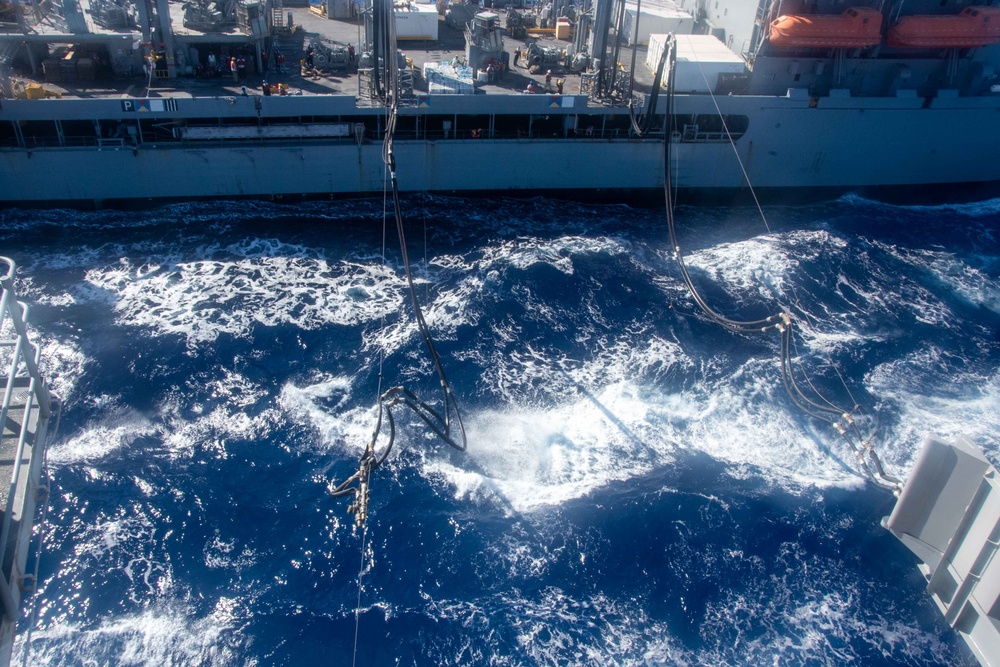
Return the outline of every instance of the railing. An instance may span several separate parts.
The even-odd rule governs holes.
[[[4,441],[16,437],[16,444],[11,462],[12,471],[0,538],[0,549],[12,556],[9,573],[4,562],[3,575],[0,579],[0,601],[3,607],[4,622],[16,622],[19,596],[15,597],[13,589],[21,590],[22,578],[18,571],[25,563],[19,563],[22,554],[27,555],[27,543],[22,541],[25,531],[20,528],[32,523],[23,516],[26,511],[34,512],[32,480],[40,469],[48,423],[54,404],[38,369],[40,350],[28,341],[26,322],[28,315],[27,305],[17,301],[13,288],[13,279],[16,269],[15,261],[0,256],[0,271],[7,270],[0,277],[2,292],[0,299],[0,363],[6,375],[0,375],[0,383],[3,387],[3,397],[0,409],[0,448],[9,451]],[[16,531],[13,549],[8,548],[12,530]],[[21,506],[15,507],[19,498]],[[17,515],[15,528],[15,508]]]
[[[28,149],[63,148],[99,148],[99,139],[95,136],[86,136],[64,137],[61,141],[58,137],[52,136],[26,136],[22,145],[18,144],[16,138],[10,138],[0,143],[0,146]]]
[[[22,145],[13,137],[0,139],[0,149],[30,149],[83,148],[97,149],[108,148],[151,148],[177,146],[190,147],[223,144],[228,146],[249,145],[276,145],[289,142],[319,144],[357,144],[357,137],[321,137],[293,134],[273,137],[236,138],[220,137],[192,139],[188,138],[180,139],[161,135],[147,138],[142,144],[129,138],[86,136],[65,136],[61,139],[55,136],[26,136]],[[633,140],[638,139],[629,128],[601,128],[599,124],[573,128],[539,129],[535,127],[529,132],[527,128],[489,131],[485,122],[483,127],[452,130],[397,130],[396,138],[400,140],[429,140],[438,141],[476,139],[506,140],[527,139],[598,140]],[[678,141],[691,142],[726,142],[729,138],[723,133],[698,130],[695,136],[678,136]],[[380,141],[382,137],[369,128],[363,137],[363,141]],[[734,139],[742,136],[742,132],[733,132]],[[662,137],[662,132],[655,132],[653,137]]]

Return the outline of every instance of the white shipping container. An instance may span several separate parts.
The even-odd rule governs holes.
[[[745,72],[746,65],[742,57],[730,50],[717,37],[710,35],[674,35],[677,40],[677,59],[674,77],[674,92],[694,92],[707,93],[714,90],[718,82],[719,75],[723,73],[740,74]],[[647,53],[646,64],[654,74],[666,45],[668,34],[652,35]],[[665,75],[662,83],[667,84]]]
[[[650,37],[645,64],[654,74],[658,66],[659,61],[664,51],[669,34],[654,34]]]
[[[436,41],[438,37],[438,14],[436,5],[412,2],[407,5],[397,6],[394,10],[397,39],[402,40],[425,40]]]
[[[672,3],[666,3],[659,6],[649,6],[643,1],[638,24],[638,34],[635,38],[637,43],[643,45],[650,44],[651,35],[671,33],[680,34],[690,34],[694,28],[694,20],[692,15],[688,12],[679,8]],[[628,44],[632,45],[637,9],[637,2],[631,1],[626,3],[626,11],[622,35]]]

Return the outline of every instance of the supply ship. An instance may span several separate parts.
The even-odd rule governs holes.
[[[313,8],[291,7],[279,0],[0,0],[0,201],[25,203],[98,202],[205,197],[285,197],[382,193],[387,179],[381,144],[387,116],[382,84],[387,53],[401,64],[395,139],[400,189],[405,192],[655,192],[668,180],[681,193],[722,194],[752,188],[784,192],[995,184],[1000,181],[1000,8],[985,0],[678,0],[594,0],[578,6],[559,0],[532,9],[494,0],[491,5],[395,3],[395,45],[380,44],[372,38],[375,0],[365,6],[337,0]],[[664,144],[671,143],[669,173],[665,169]]]

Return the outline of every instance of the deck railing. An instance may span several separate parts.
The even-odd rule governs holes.
[[[32,518],[24,515],[35,511],[37,476],[41,468],[49,419],[53,410],[53,403],[39,370],[40,349],[29,342],[26,327],[29,307],[17,300],[13,287],[16,264],[10,259],[0,256],[0,284],[2,291],[0,298],[0,383],[3,393],[0,410],[0,450],[6,455],[10,453],[11,476],[9,481],[0,479],[0,485],[10,483],[0,534],[0,552],[3,563],[3,575],[0,579],[0,601],[3,607],[4,622],[16,622],[25,561],[31,532],[24,529],[32,524]]]

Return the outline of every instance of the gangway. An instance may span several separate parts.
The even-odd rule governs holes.
[[[27,569],[30,544],[37,507],[47,499],[47,487],[41,480],[50,423],[58,416],[59,404],[50,394],[39,370],[40,350],[29,342],[27,332],[28,306],[16,299],[13,282],[16,266],[13,260],[0,256],[0,284],[2,291],[0,298],[0,389],[3,393],[0,414],[0,504],[3,513],[0,543],[3,547],[2,572],[0,579],[0,602],[2,609],[0,620],[0,666],[10,662],[22,594],[34,588],[37,571],[37,555],[31,573]]]

